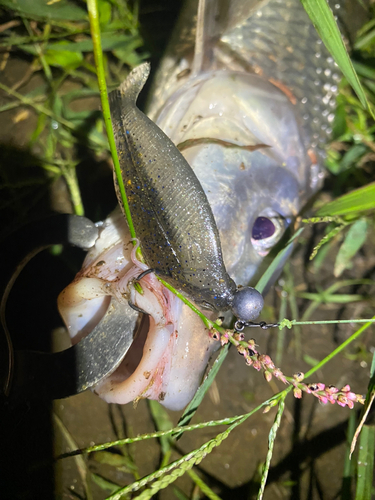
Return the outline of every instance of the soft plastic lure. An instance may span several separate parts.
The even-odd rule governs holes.
[[[175,287],[188,295],[197,303],[209,308],[223,311],[230,309],[237,318],[246,321],[256,319],[262,310],[263,300],[261,294],[251,287],[238,288],[227,272],[223,260],[219,234],[211,208],[206,195],[197,177],[185,159],[170,139],[145,115],[136,107],[136,100],[149,75],[150,66],[147,62],[133,70],[123,84],[109,96],[116,142],[124,184],[134,225],[146,263]],[[117,194],[121,205],[121,198],[117,187]]]

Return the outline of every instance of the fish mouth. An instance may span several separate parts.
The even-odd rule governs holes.
[[[198,315],[161,284],[154,274],[148,274],[140,282],[143,292],[138,294],[133,285],[134,279],[145,270],[145,266],[136,259],[135,252],[127,226],[123,217],[118,210],[108,218],[94,248],[89,251],[82,268],[74,280],[59,296],[58,303],[60,313],[66,325],[73,344],[78,342],[92,331],[105,314],[111,301],[111,297],[127,305],[129,316],[134,315],[134,322],[129,324],[125,333],[133,338],[131,345],[119,366],[104,380],[93,388],[94,392],[107,402],[125,404],[132,401],[135,405],[140,399],[152,399],[157,400],[166,407],[172,410],[180,410],[188,404],[194,395],[200,383],[210,357],[220,344],[208,336],[208,332]],[[148,314],[139,313],[138,318],[133,309],[128,305],[128,301]]]

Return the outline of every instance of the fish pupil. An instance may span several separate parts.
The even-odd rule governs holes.
[[[271,237],[275,231],[275,226],[271,220],[266,217],[258,217],[255,221],[252,230],[252,238],[255,240],[260,240]]]

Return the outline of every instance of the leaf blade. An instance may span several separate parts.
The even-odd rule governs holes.
[[[350,213],[366,211],[367,210],[375,209],[375,182],[368,185],[348,193],[325,205],[325,206],[318,210],[316,216],[324,216],[345,215]]]
[[[367,109],[374,118],[372,110],[368,102],[364,91],[351,61],[344,44],[338,26],[331,10],[326,0],[300,0],[324,44],[335,60],[343,74],[357,95],[363,107]]]

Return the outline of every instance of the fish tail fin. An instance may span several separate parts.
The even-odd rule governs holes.
[[[131,105],[135,105],[139,94],[144,86],[150,73],[150,63],[145,62],[132,70],[122,84],[115,90],[109,94],[109,100],[111,111],[112,113],[117,105],[118,106],[119,102],[126,102]]]

